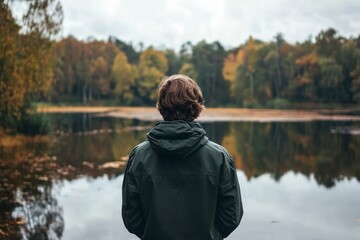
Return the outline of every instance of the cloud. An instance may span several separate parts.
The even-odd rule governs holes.
[[[62,0],[65,14],[63,36],[70,34],[82,39],[92,36],[96,38],[107,39],[111,34],[126,41],[142,42],[146,45],[165,46],[178,49],[183,42],[190,41],[195,43],[203,39],[210,41],[218,40],[226,46],[237,46],[242,43],[251,35],[256,38],[269,41],[279,32],[284,33],[285,39],[291,42],[302,41],[310,35],[315,36],[321,31],[333,26],[342,36],[358,36],[360,27],[360,3],[356,0],[324,0],[314,1],[306,0],[300,1],[274,0],[270,1],[252,0],[225,0],[221,1],[215,0],[202,1],[198,0],[155,0],[151,1],[141,0],[128,1],[122,0],[80,0],[76,1]]]

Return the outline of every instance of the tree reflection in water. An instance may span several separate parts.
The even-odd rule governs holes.
[[[0,194],[1,198],[0,207],[0,233],[1,239],[60,239],[64,230],[63,209],[58,205],[52,190],[52,184],[54,179],[58,179],[58,175],[55,170],[57,167],[56,159],[45,154],[49,146],[49,138],[45,137],[14,137],[12,146],[0,146]],[[9,143],[12,139],[7,139]]]
[[[19,190],[17,192],[16,196],[19,206],[14,209],[12,216],[18,219],[24,219],[25,223],[21,225],[19,229],[21,233],[22,239],[61,239],[64,230],[64,226],[63,213],[62,208],[58,205],[56,200],[53,195],[51,186],[44,186],[42,187],[38,187],[36,193],[31,196],[28,196]]]
[[[222,142],[229,150],[234,157],[238,168],[244,171],[248,179],[259,176],[266,173],[270,173],[277,182],[284,174],[289,171],[303,174],[308,177],[313,174],[318,184],[329,188],[345,178],[349,178],[355,177],[360,182],[360,140],[359,136],[332,134],[330,130],[332,126],[342,124],[340,123],[318,122],[311,122],[307,123],[230,123],[230,133],[224,137]],[[346,125],[350,125],[353,123],[341,123]]]

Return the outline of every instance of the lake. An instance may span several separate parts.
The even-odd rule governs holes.
[[[146,134],[155,123],[144,121],[106,117],[99,117],[94,114],[46,114],[47,135],[32,137],[19,136],[0,140],[0,239],[118,239],[125,240],[138,239],[126,231],[121,218],[121,187],[128,154],[135,145],[146,139]],[[347,134],[347,129],[360,129],[360,122],[348,122],[314,121],[315,122],[270,122],[266,123],[246,122],[211,122],[201,123],[210,139],[225,146],[234,157],[239,179],[245,212],[241,224],[227,239],[252,239],[256,240],[275,239],[306,239],[327,240],[334,239],[360,240],[360,135]]]

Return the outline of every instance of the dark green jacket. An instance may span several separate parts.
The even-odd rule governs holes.
[[[148,139],[134,148],[130,155],[125,173],[123,185],[123,196],[122,215],[124,223],[129,232],[136,234],[140,239],[149,240],[216,240],[225,238],[239,225],[243,212],[239,185],[236,172],[232,158],[222,146],[208,140],[205,132],[198,122],[174,121],[165,121],[157,124],[147,135]]]

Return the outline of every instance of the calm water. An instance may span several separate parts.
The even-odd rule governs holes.
[[[336,239],[356,240],[360,239],[360,135],[341,134],[333,129],[360,127],[360,123],[340,122],[280,123],[202,123],[210,139],[225,146],[235,158],[242,194],[245,213],[241,225],[228,239],[315,239]],[[154,123],[110,118],[100,118],[86,114],[64,114],[62,115],[47,115],[50,125],[50,132],[47,136],[32,138],[17,138],[10,144],[0,146],[0,239],[119,239],[123,240],[137,239],[126,231],[121,220],[121,188],[124,168],[127,156],[132,147],[146,138],[146,133]]]

